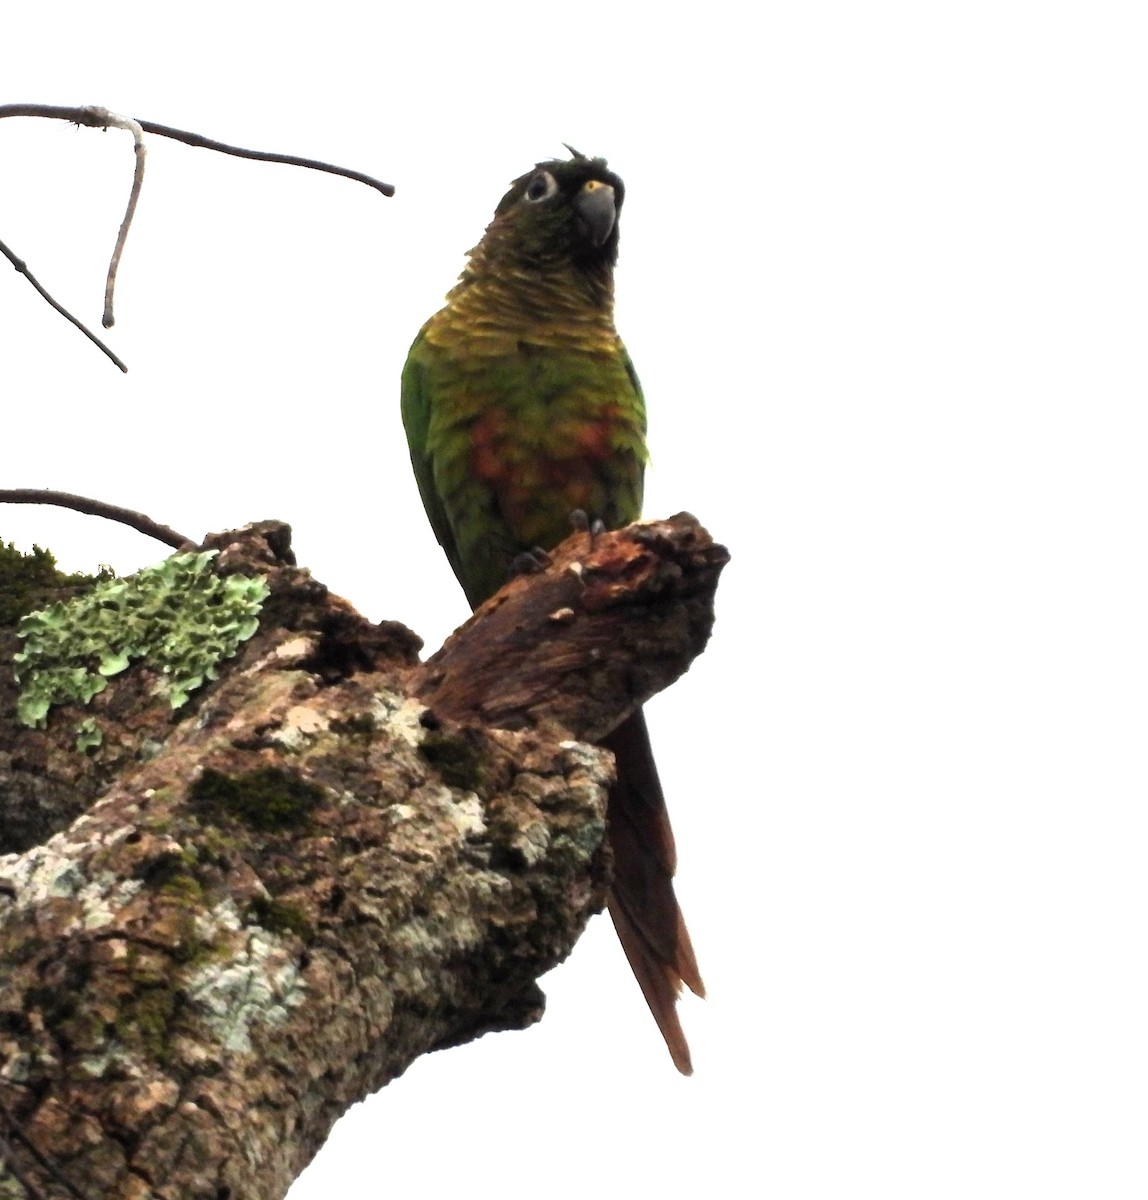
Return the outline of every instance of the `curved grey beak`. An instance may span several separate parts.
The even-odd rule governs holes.
[[[594,245],[601,246],[609,238],[616,221],[615,193],[613,186],[591,178],[584,184],[574,201],[574,207],[583,228]]]

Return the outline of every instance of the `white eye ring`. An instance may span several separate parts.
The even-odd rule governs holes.
[[[555,179],[548,171],[540,170],[532,178],[528,184],[523,197],[529,202],[534,203],[540,202],[550,198],[558,192],[558,185]]]

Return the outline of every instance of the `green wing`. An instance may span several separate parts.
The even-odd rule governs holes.
[[[625,446],[627,450],[636,455],[638,465],[636,471],[629,474],[628,487],[623,488],[619,500],[619,527],[640,520],[643,506],[644,472],[647,460],[645,437],[647,427],[646,408],[643,390],[628,352],[619,340],[619,350],[624,370],[633,388],[634,396],[632,403],[633,417],[631,422],[638,439]]]
[[[435,486],[434,467],[429,444],[429,431],[432,413],[432,394],[428,366],[424,358],[424,331],[420,331],[408,353],[401,380],[401,411],[413,469],[423,504],[433,530],[456,575],[465,586],[462,576],[457,543],[441,497]]]

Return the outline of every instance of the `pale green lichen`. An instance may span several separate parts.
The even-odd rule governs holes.
[[[427,733],[421,721],[426,709],[420,700],[385,691],[379,691],[374,694],[370,715],[379,726],[385,727],[391,736],[400,739],[411,747],[418,747]]]
[[[12,854],[0,857],[0,881],[7,885],[3,890],[12,896],[13,912],[26,913],[57,900],[72,900],[79,904],[79,922],[85,930],[93,931],[115,923],[119,913],[144,886],[140,879],[120,880],[106,870],[89,877],[74,859],[79,842],[69,841],[68,830],[21,855]]]
[[[226,1051],[245,1053],[252,1050],[250,1033],[253,1026],[282,1024],[288,1017],[288,1010],[303,1001],[306,984],[296,962],[277,936],[257,926],[247,926],[248,934],[227,959],[206,963],[183,981],[184,1002],[198,1014]],[[229,898],[203,918],[212,922],[216,930],[241,928],[242,920],[232,900]]]
[[[82,753],[91,748],[97,747],[102,743],[103,737],[102,730],[93,718],[87,718],[76,725],[76,750]]]
[[[232,656],[258,628],[258,615],[269,590],[263,577],[217,576],[209,565],[217,550],[175,555],[126,579],[106,579],[81,596],[22,617],[17,632],[24,641],[24,650],[14,656],[16,679],[22,686],[17,708],[19,719],[28,726],[44,727],[51,706],[62,703],[86,704],[107,686],[108,678],[126,670],[134,660],[143,659],[161,675],[155,689],[177,710],[200,685],[217,676],[218,663]],[[84,722],[78,729],[80,750],[98,744],[94,723]]]

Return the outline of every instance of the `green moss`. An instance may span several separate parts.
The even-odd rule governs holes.
[[[134,877],[140,879],[153,890],[176,896],[195,895],[198,899],[202,894],[202,887],[189,870],[197,861],[198,855],[194,848],[178,848],[169,850],[138,865],[134,872]],[[153,826],[151,832],[157,832]]]
[[[165,1062],[170,1054],[170,1033],[176,1006],[175,990],[166,986],[144,987],[133,994],[125,1004],[116,1023],[116,1033],[126,1047],[142,1050],[155,1060]]]
[[[589,821],[554,837],[549,847],[548,858],[559,869],[565,871],[577,871],[584,867],[599,849],[606,835],[606,823],[601,821]]]
[[[172,851],[141,865],[135,873],[155,894],[165,907],[163,916],[164,938],[171,961],[180,965],[210,957],[213,946],[199,934],[199,919],[210,909],[212,902],[202,881],[192,873],[192,868],[198,865],[199,853],[194,847]],[[169,965],[163,964],[157,977],[155,965],[148,965],[155,957],[149,952],[137,954],[134,947],[130,947],[128,957],[129,973],[138,983],[153,984],[169,977]]]
[[[258,830],[269,832],[299,829],[308,826],[311,815],[324,799],[324,790],[292,773],[275,767],[267,767],[231,778],[208,767],[193,784],[188,794],[200,812],[216,820],[230,817]]]
[[[283,933],[293,933],[306,943],[314,937],[314,928],[300,907],[268,898],[257,897],[250,902],[247,909],[247,920],[272,932]]]
[[[158,889],[160,893],[169,898],[200,906],[204,895],[202,884],[186,871],[179,871],[171,875]]]
[[[332,720],[331,725],[331,730],[339,733],[369,735],[373,733],[377,726],[377,722],[373,714],[366,712],[362,712],[340,719]]]
[[[13,544],[0,541],[0,626],[12,626],[27,613],[46,604],[64,588],[87,588],[98,582],[113,578],[113,573],[109,567],[102,567],[97,575],[92,576],[81,573],[65,574],[57,570],[55,557],[48,551],[36,546],[27,555],[20,551]]]
[[[14,656],[16,677],[22,688],[16,709],[25,725],[43,727],[52,706],[67,702],[85,705],[107,686],[108,679],[128,668],[134,660],[143,659],[160,675],[155,692],[166,697],[174,710],[182,706],[198,687],[217,676],[218,663],[231,656],[258,629],[258,615],[269,590],[263,577],[217,576],[209,566],[217,551],[176,555],[127,579],[103,578],[84,594],[22,617],[17,630],[25,648]],[[80,730],[83,748],[92,745],[92,730]]]
[[[137,943],[129,941],[126,945],[126,973],[133,985],[138,989],[157,986],[170,978],[171,968],[166,952],[157,948],[144,947]]]
[[[420,744],[420,752],[433,767],[447,786],[479,792],[485,781],[483,758],[478,736],[465,730],[454,733],[431,732],[426,735]]]
[[[199,831],[196,838],[196,847],[202,862],[226,865],[239,844],[237,838],[222,832],[217,826],[206,826]]]

